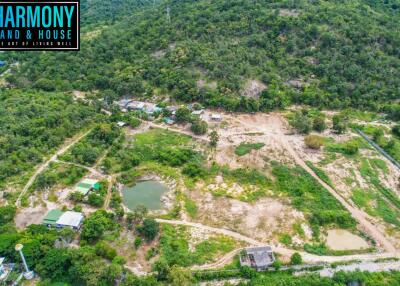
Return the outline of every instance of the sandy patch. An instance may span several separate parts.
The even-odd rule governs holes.
[[[327,246],[333,250],[351,250],[364,249],[369,247],[368,243],[362,238],[349,232],[350,231],[339,229],[328,230],[327,242]]]
[[[264,90],[268,87],[265,84],[258,80],[248,80],[245,85],[242,91],[241,90],[241,95],[247,97],[259,97],[263,90]]]

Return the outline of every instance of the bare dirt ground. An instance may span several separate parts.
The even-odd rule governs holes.
[[[242,91],[241,90],[241,95],[247,97],[259,97],[263,90],[267,89],[267,87],[265,84],[258,80],[248,80],[245,85]]]
[[[286,202],[273,198],[263,198],[253,203],[249,203],[225,197],[214,197],[208,192],[198,192],[190,191],[191,199],[195,201],[198,208],[198,219],[195,219],[206,225],[228,229],[241,233],[245,235],[267,243],[279,244],[278,240],[279,234],[286,233],[291,233],[295,236],[293,232],[293,224],[304,221],[303,214],[295,210]]]

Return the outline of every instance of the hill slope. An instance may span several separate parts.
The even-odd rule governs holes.
[[[355,0],[347,1],[278,1],[252,0],[178,1],[168,1],[171,9],[171,21],[166,20],[166,3],[147,9],[133,9],[115,9],[124,12],[125,17],[118,19],[111,25],[90,28],[96,32],[89,36],[84,33],[81,53],[44,53],[8,54],[1,57],[12,57],[22,63],[19,71],[8,77],[9,81],[19,87],[34,87],[46,90],[100,90],[109,97],[117,97],[132,94],[139,97],[148,97],[154,94],[168,94],[179,100],[190,101],[199,100],[210,106],[222,106],[230,110],[247,111],[283,107],[291,103],[303,103],[321,107],[340,108],[351,106],[361,108],[375,109],[400,98],[400,21],[398,0],[386,1]],[[267,87],[259,99],[240,98],[241,95],[252,94],[251,90],[259,91]],[[96,23],[97,19],[89,18],[82,22]],[[90,15],[90,8],[82,15]],[[121,1],[112,1],[116,6]]]

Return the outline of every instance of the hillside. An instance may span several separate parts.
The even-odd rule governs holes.
[[[19,87],[34,87],[46,90],[100,90],[115,97],[130,95],[145,97],[156,95],[171,95],[176,99],[184,101],[201,101],[210,106],[222,106],[229,110],[248,111],[283,107],[291,103],[302,103],[320,107],[341,108],[350,106],[359,108],[378,109],[384,104],[398,99],[400,94],[400,36],[397,30],[400,24],[399,1],[364,1],[360,0],[344,1],[274,1],[226,0],[202,1],[170,1],[171,21],[166,18],[166,4],[158,4],[150,9],[139,9],[134,5],[113,1],[114,10],[108,11],[105,6],[83,2],[83,17],[82,47],[80,53],[47,53],[9,54],[2,56],[22,63],[20,69],[8,77],[9,82]],[[109,17],[109,13],[115,14],[122,10],[125,17]],[[90,31],[85,30],[86,23],[103,23],[96,26],[91,25]],[[103,19],[115,19],[114,24],[104,25]],[[257,99],[240,99],[240,94]],[[257,100],[259,93],[265,88],[265,92]]]

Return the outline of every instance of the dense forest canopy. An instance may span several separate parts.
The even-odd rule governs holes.
[[[77,53],[6,53],[1,57],[21,63],[20,68],[8,76],[8,80],[18,87],[33,87],[45,90],[100,90],[119,96],[133,95],[140,97],[147,97],[159,94],[168,94],[181,101],[201,101],[210,106],[222,106],[230,110],[249,111],[283,107],[291,103],[300,103],[329,108],[355,107],[359,108],[378,109],[384,104],[398,99],[400,94],[400,27],[399,1],[367,1],[363,0],[341,1],[271,1],[263,0],[171,1],[147,5],[142,1],[107,1],[112,9],[105,9],[104,0],[82,2],[83,17],[82,50]],[[243,87],[251,80],[261,81],[267,88],[258,99],[241,98]],[[167,4],[170,9],[170,22],[166,12]],[[198,85],[199,80],[213,84]],[[84,30],[88,23],[92,23],[90,30]]]
[[[19,87],[34,87],[45,90],[112,90],[115,97],[129,95],[147,97],[156,94],[170,94],[176,99],[184,101],[201,101],[210,106],[222,106],[228,109],[249,111],[282,107],[291,103],[302,103],[321,107],[338,108],[351,106],[361,108],[377,109],[381,104],[398,99],[400,94],[400,35],[397,30],[400,25],[399,1],[268,1],[264,0],[172,1],[148,6],[147,1],[107,1],[109,5],[104,5],[104,0],[82,2],[84,28],[87,23],[102,23],[83,34],[82,50],[78,53],[18,53],[3,55],[23,64],[16,72],[8,77],[9,81]],[[258,100],[240,98],[244,86],[248,80],[260,80],[267,88]],[[198,80],[217,82],[215,87],[199,87]],[[166,4],[170,9],[170,22],[166,15]]]
[[[59,93],[52,93],[24,92],[12,90],[0,91],[0,190],[7,178],[20,175],[24,172],[30,170],[37,164],[51,151],[62,144],[66,138],[70,137],[80,130],[85,127],[97,116],[95,108],[74,101],[71,95]]]

